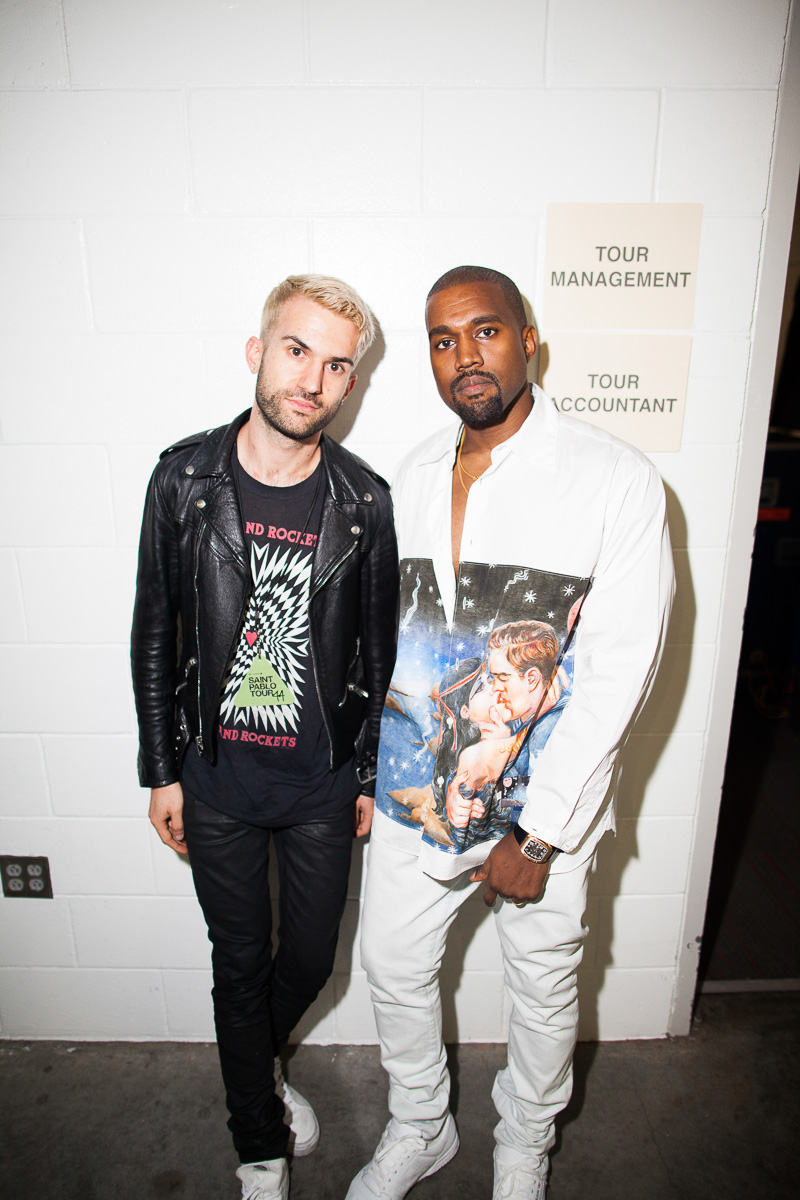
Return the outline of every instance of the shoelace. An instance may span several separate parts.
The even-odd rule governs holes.
[[[531,1200],[538,1200],[545,1195],[545,1181],[532,1167],[523,1160],[508,1169],[502,1177],[500,1190],[495,1194],[499,1197],[512,1197],[527,1194],[519,1188],[528,1188]]]
[[[254,1182],[248,1189],[247,1193],[243,1193],[242,1200],[266,1200],[270,1196],[274,1198],[276,1194],[274,1190],[270,1193],[267,1192],[260,1182]],[[270,1179],[272,1172],[265,1172],[266,1179]]]
[[[408,1161],[418,1153],[420,1149],[424,1149],[426,1144],[423,1138],[410,1135],[398,1138],[385,1133],[374,1157],[373,1161],[376,1175],[382,1185],[390,1182],[393,1176],[397,1174]]]

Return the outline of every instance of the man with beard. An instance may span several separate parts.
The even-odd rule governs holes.
[[[390,1119],[375,1154],[350,1185],[348,1200],[401,1200],[417,1181],[441,1169],[458,1151],[458,1134],[450,1110],[438,977],[449,928],[466,898],[482,884],[485,903],[495,909],[510,1002],[508,1061],[495,1080],[494,1199],[544,1200],[556,1116],[569,1101],[578,1016],[576,972],[581,956],[587,879],[600,836],[613,826],[611,787],[615,759],[651,686],[661,651],[674,584],[662,484],[650,462],[637,451],[594,427],[562,415],[526,374],[537,341],[513,281],[487,268],[459,267],[445,274],[429,292],[426,313],[432,368],[440,395],[461,421],[428,438],[402,462],[393,488],[401,563],[401,633],[392,689],[404,701],[402,714],[387,707],[382,720],[376,798],[364,908],[362,962],[368,974],[385,1067],[390,1077]],[[452,665],[481,655],[495,698],[513,718],[527,717],[527,742],[513,748],[467,830],[429,829],[424,810],[415,828],[391,796],[397,778],[420,792],[446,777],[443,765],[456,740],[455,722],[443,713],[437,739],[428,697]],[[535,650],[545,628],[553,637],[549,655]],[[558,700],[538,722],[534,713],[548,696]]]
[[[276,287],[265,303],[260,337],[247,341],[246,360],[257,378],[254,406],[229,424],[188,438],[165,450],[150,482],[143,521],[132,642],[133,680],[140,728],[139,781],[151,790],[150,819],[164,843],[188,857],[213,948],[214,1008],[219,1053],[243,1195],[249,1200],[288,1196],[287,1153],[299,1156],[313,1151],[320,1135],[312,1107],[283,1081],[278,1054],[331,972],[346,891],[352,839],[371,828],[378,726],[394,659],[397,559],[388,487],[368,466],[322,434],[355,384],[355,365],[374,338],[374,319],[363,301],[343,282],[322,276],[293,276]],[[272,955],[268,853],[272,841],[279,871],[279,949]]]

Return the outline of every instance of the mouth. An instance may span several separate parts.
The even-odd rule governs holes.
[[[305,413],[316,412],[322,406],[312,397],[303,393],[287,393],[285,397],[298,411]]]
[[[455,384],[454,391],[460,395],[471,396],[479,394],[487,389],[487,387],[495,386],[495,382],[491,377],[475,373],[463,377]]]

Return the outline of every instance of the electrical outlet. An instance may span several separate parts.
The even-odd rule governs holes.
[[[53,895],[48,858],[0,855],[0,872],[3,895],[9,898],[29,898],[52,899]]]

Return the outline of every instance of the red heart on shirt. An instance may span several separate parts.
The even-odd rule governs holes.
[[[257,637],[257,632],[252,632],[248,631],[244,633],[249,646],[251,649]]]

